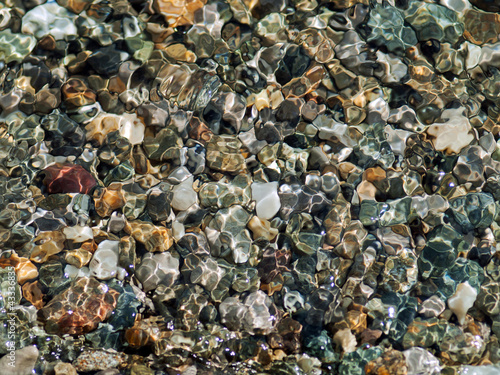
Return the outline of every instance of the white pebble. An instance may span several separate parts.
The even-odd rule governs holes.
[[[172,230],[173,236],[176,241],[178,241],[184,236],[185,232],[185,228],[183,224],[179,222],[176,221],[172,223]]]
[[[463,325],[468,311],[473,305],[477,296],[477,292],[467,281],[458,285],[455,293],[449,298],[447,302],[450,309],[457,317],[460,324]]]
[[[78,226],[69,227],[65,227],[63,230],[64,236],[65,234],[66,239],[74,240],[76,242],[82,242],[93,239],[93,232],[91,228],[86,226],[82,226],[76,225]]]
[[[173,191],[173,197],[171,205],[174,209],[180,211],[184,211],[194,204],[198,202],[198,197],[196,193],[193,188],[193,184],[194,178],[191,176],[178,185],[174,186]]]
[[[77,29],[74,23],[75,15],[59,5],[55,2],[38,5],[26,13],[22,19],[22,25],[21,30],[23,34],[33,34],[38,40],[50,34],[57,40],[62,40],[69,36],[77,36]]]
[[[99,279],[104,280],[110,279],[116,276],[118,271],[119,247],[119,241],[114,241],[106,240],[101,242],[98,247],[94,254],[89,266],[90,271],[91,275]]]
[[[349,328],[339,330],[333,337],[333,341],[336,345],[340,346],[345,353],[349,353],[354,351],[356,350],[357,342],[355,336],[354,336]]]
[[[269,220],[273,218],[278,212],[281,206],[280,201],[278,194],[278,182],[260,183],[255,182],[251,184],[252,195],[252,199],[256,201],[256,211],[257,215],[260,219]]]
[[[121,117],[121,123],[120,127],[119,132],[121,136],[127,138],[133,146],[134,145],[141,144],[144,138],[145,126],[137,116],[136,114],[122,114]]]

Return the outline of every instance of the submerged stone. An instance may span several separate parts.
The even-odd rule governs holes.
[[[119,293],[103,284],[92,278],[82,277],[73,282],[69,289],[54,297],[40,312],[46,323],[46,331],[54,333],[59,333],[80,334],[89,332],[95,329],[99,323],[105,320],[109,317],[116,306],[116,303]]]
[[[16,34],[12,33],[10,29],[6,29],[1,31],[0,32],[0,59],[8,63],[15,61],[21,61],[32,51],[36,44],[36,39],[30,35]]]
[[[48,167],[44,170],[45,174],[44,183],[49,194],[60,193],[79,193],[88,194],[95,185],[96,187],[96,180],[87,170],[80,165],[62,164],[55,164]]]

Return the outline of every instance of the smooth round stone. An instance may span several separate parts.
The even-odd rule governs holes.
[[[69,36],[74,36],[78,35],[77,29],[74,23],[74,16],[64,8],[60,6],[55,2],[51,2],[35,7],[26,13],[22,20],[22,29],[23,34],[29,34],[34,35],[38,40],[48,35],[52,36],[57,40],[62,40]]]
[[[419,309],[419,313],[428,318],[435,317],[439,316],[445,309],[445,302],[438,297],[437,295],[433,295],[428,299],[422,302]]]
[[[460,374],[475,375],[496,375],[500,373],[500,365],[496,364],[494,365],[472,366],[466,365],[468,366],[461,366],[459,372],[460,370]]]
[[[119,247],[119,241],[115,241],[105,240],[99,244],[89,265],[91,275],[99,279],[104,280],[110,279],[117,276],[118,269]]]
[[[104,75],[111,75],[117,73],[121,64],[129,58],[129,56],[126,52],[118,50],[115,45],[111,45],[97,50],[89,57],[88,62],[97,73]]]
[[[111,369],[118,366],[125,361],[126,357],[125,354],[110,350],[109,351],[101,349],[88,349],[84,351],[79,356],[73,363],[74,368],[79,372],[85,372],[103,370],[109,371]]]
[[[439,360],[433,355],[428,351],[422,348],[418,347],[414,347],[407,350],[403,351],[403,353],[406,359],[406,363],[408,367],[408,374],[417,374],[436,375],[441,373],[441,368]]]
[[[39,352],[36,346],[27,346],[23,348],[16,350],[11,357],[9,353],[3,356],[0,360],[0,374],[19,375],[24,375],[33,373],[36,361],[38,357]]]
[[[251,187],[252,193],[252,199],[256,201],[256,211],[257,215],[260,219],[269,220],[273,218],[278,212],[281,206],[280,200],[278,194],[278,182],[272,182],[268,183],[252,183]]]
[[[108,230],[114,233],[118,233],[119,232],[124,228],[126,224],[126,220],[124,216],[123,215],[116,212],[113,212],[110,219],[109,218],[108,226]]]
[[[170,287],[176,282],[180,275],[179,266],[179,260],[167,252],[157,254],[147,253],[143,258],[136,272],[136,277],[141,283],[145,292],[155,289],[160,284]]]
[[[15,61],[20,61],[24,59],[32,50],[36,44],[36,40],[33,36],[29,35],[20,34],[12,33],[10,29],[6,29],[1,31],[0,32],[0,60],[8,63]],[[0,66],[3,64],[0,62]]]
[[[185,211],[194,204],[198,203],[198,197],[196,192],[194,191],[193,186],[194,177],[192,176],[173,188],[173,198],[171,204],[173,208],[179,211]]]
[[[448,154],[455,154],[459,152],[473,141],[475,137],[471,132],[471,126],[467,117],[463,116],[460,110],[447,109],[440,116],[448,121],[441,123],[436,123],[430,126],[427,130],[427,134],[431,139],[436,150],[444,152]]]
[[[77,375],[76,369],[69,363],[67,363],[59,362],[54,368],[55,375]]]
[[[471,8],[471,5],[468,0],[440,0],[439,3],[444,6],[456,12],[462,12],[466,10]]]
[[[185,228],[183,224],[179,222],[176,221],[172,223],[172,233],[175,240],[178,241],[184,236],[185,232]]]
[[[137,116],[136,114],[125,114],[121,115],[122,120],[119,132],[121,136],[128,139],[132,145],[141,144],[144,139],[145,126],[142,122]]]
[[[68,263],[64,269],[64,275],[69,278],[73,279],[82,277],[86,277],[90,276],[90,271],[88,267],[86,267],[78,268]]]

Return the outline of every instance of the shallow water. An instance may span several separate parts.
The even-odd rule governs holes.
[[[500,238],[500,73],[500,7],[496,1],[486,0],[310,0],[60,0],[0,1],[0,280],[0,373],[4,374],[315,374],[487,374],[499,372],[500,274],[497,242]]]

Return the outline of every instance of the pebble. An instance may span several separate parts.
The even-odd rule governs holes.
[[[55,375],[77,375],[77,372],[75,368],[69,363],[58,362],[54,368]]]
[[[47,323],[48,330],[59,333],[80,334],[89,332],[96,329],[98,324],[109,317],[116,306],[116,301],[118,297],[119,293],[93,278],[82,277],[77,279],[72,283],[71,287],[55,297],[40,310],[42,315]],[[76,299],[78,303],[73,303]]]
[[[455,110],[447,110],[442,113],[441,117],[447,120],[446,122],[434,124],[429,127],[426,132],[431,138],[434,146],[437,150],[445,152],[449,154],[458,154],[461,150],[472,142],[475,138],[473,134],[471,134],[471,127],[469,121],[466,117],[461,115]]]
[[[119,275],[123,276],[124,270],[118,267],[119,253],[119,241],[114,241],[106,240],[101,242],[94,253],[89,265],[90,275],[101,280],[107,280],[117,276],[121,280],[123,278]]]
[[[27,12],[22,19],[22,27],[21,29],[24,34],[29,34],[34,35],[38,40],[48,35],[52,36],[57,40],[63,40],[69,36],[77,36],[78,34],[77,29],[74,23],[74,16],[64,8],[60,6],[55,2],[52,2],[39,5]]]
[[[433,354],[426,350],[419,347],[415,347],[410,349],[403,351],[406,361],[408,368],[408,375],[415,375],[419,374],[426,375],[436,375],[441,373],[441,366],[439,361]]]
[[[28,346],[14,351],[13,356],[9,353],[0,358],[0,372],[4,374],[15,375],[25,375],[33,373],[34,369],[39,353],[39,352],[36,346]]]
[[[75,226],[73,227],[65,227],[62,231],[66,239],[81,243],[86,241],[91,240],[94,238],[93,232],[91,228],[86,226]]]
[[[254,240],[261,238],[265,238],[266,240],[271,241],[278,235],[279,231],[275,228],[271,228],[271,224],[268,220],[264,220],[254,215],[247,224],[248,228],[252,231]]]
[[[179,211],[184,211],[193,205],[198,203],[198,196],[193,187],[194,177],[190,176],[179,184],[174,186],[172,190],[173,193],[173,197],[171,202],[171,206],[175,209]]]
[[[0,242],[0,311],[16,312],[16,348],[37,346],[36,372],[64,373],[195,373],[316,374],[448,374],[496,369],[465,366],[495,364],[499,360],[500,282],[496,253],[500,237],[499,212],[500,26],[497,0],[380,1],[358,0],[210,0],[93,1],[89,0],[11,1],[0,3]],[[0,324],[0,354],[5,355],[9,324]]]
[[[333,342],[340,346],[340,347],[344,353],[348,353],[353,352],[355,349],[356,351],[357,341],[356,339],[349,328],[345,328],[345,329],[340,330],[335,334],[333,338]]]
[[[126,359],[127,355],[111,350],[88,349],[81,353],[78,357],[72,364],[77,371],[82,372],[105,370],[117,367],[123,363]]]
[[[180,274],[179,269],[179,260],[168,253],[153,254],[149,253],[149,254],[144,255],[138,267],[137,266],[136,276],[143,285],[144,292],[157,288],[160,284],[170,287],[176,282]]]
[[[132,145],[136,145],[141,144],[144,138],[145,125],[143,123],[135,114],[124,114],[120,116],[120,123],[119,132],[122,137],[127,138]]]
[[[95,178],[86,170],[81,165],[61,164],[56,163],[48,167],[44,170],[45,174],[44,183],[47,188],[47,190],[50,194],[61,193],[79,193],[88,194],[96,184]]]
[[[454,294],[449,298],[447,302],[448,306],[452,312],[456,315],[460,325],[464,325],[466,316],[469,309],[473,306],[477,296],[477,291],[467,282],[459,283]]]
[[[257,216],[261,219],[265,220],[269,220],[273,218],[279,211],[281,206],[280,200],[278,194],[278,182],[261,183],[255,182],[251,184],[252,194],[252,199],[256,201],[256,208]]]

